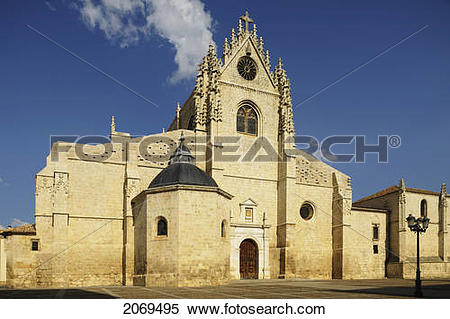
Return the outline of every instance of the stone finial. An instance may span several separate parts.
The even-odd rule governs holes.
[[[241,36],[243,32],[243,30],[241,20],[239,20],[238,25],[238,36]]]
[[[232,27],[230,40],[232,45],[234,45],[236,41],[236,35],[234,27],[233,29]]]
[[[400,183],[400,185],[399,186],[402,191],[406,191],[406,187],[405,182],[403,178],[401,178]]]
[[[441,186],[440,197],[441,200],[446,201],[447,199],[446,185],[444,182]]]
[[[218,64],[218,60],[216,51],[215,46],[213,42],[210,42],[207,57],[207,66],[208,71],[217,71]]]
[[[215,47],[213,42],[211,42],[210,41],[209,46],[208,52],[211,53],[214,51],[215,51]]]
[[[447,198],[446,185],[444,182],[441,186],[441,189],[439,201],[439,206],[444,208],[448,207],[448,202]],[[445,213],[444,214],[445,216]]]
[[[228,54],[229,52],[230,47],[229,46],[228,39],[226,38],[225,37],[223,49],[223,54],[224,56]]]
[[[179,144],[172,155],[171,156],[169,160],[169,165],[176,163],[190,163],[195,165],[195,158],[190,152],[189,148],[187,148],[184,144],[185,139],[184,134],[182,130],[179,140]]]
[[[180,113],[181,109],[180,104],[181,103],[177,102],[176,115],[176,128],[179,129],[180,127]]]
[[[112,115],[111,124],[111,131],[112,135],[114,133],[116,133],[115,117],[113,116]]]
[[[241,24],[241,21],[244,21],[245,25],[245,32],[247,32],[248,34],[249,29],[249,25],[250,23],[254,23],[254,21],[253,19],[249,17],[248,11],[246,11],[244,15],[239,18],[239,24]]]
[[[405,182],[403,178],[401,178],[399,188],[399,196],[398,194],[399,199],[399,203],[404,205],[406,202],[406,187]]]
[[[255,23],[253,26],[252,32],[252,36],[255,42],[258,40],[257,33],[257,28]]]
[[[222,56],[223,64],[224,64],[228,61],[227,59],[230,53],[230,46],[227,38],[225,38],[223,47]]]
[[[268,70],[272,69],[271,68],[270,59],[270,55],[269,50],[267,50],[265,56],[265,63],[267,67]]]
[[[262,56],[264,53],[264,42],[262,37],[260,37],[258,48],[259,51]]]

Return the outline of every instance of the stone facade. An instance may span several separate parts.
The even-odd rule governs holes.
[[[54,143],[46,165],[36,176],[35,226],[33,232],[0,231],[0,283],[13,287],[68,287],[98,285],[193,286],[222,284],[242,277],[242,243],[250,238],[256,247],[256,275],[258,279],[271,278],[377,278],[392,277],[411,278],[414,274],[415,243],[413,234],[407,229],[405,218],[410,213],[417,215],[421,200],[427,200],[428,216],[431,220],[430,228],[422,239],[423,277],[450,277],[448,224],[450,219],[445,188],[439,193],[406,188],[403,182],[352,204],[352,188],[349,176],[295,148],[291,140],[295,133],[289,79],[280,58],[272,69],[270,56],[256,30],[248,28],[249,16],[244,16],[225,42],[221,59],[212,44],[200,65],[195,88],[184,104],[176,108],[176,115],[167,132],[139,137],[117,131],[114,118],[111,127],[110,143],[96,146],[62,142]],[[182,131],[185,135],[186,144],[196,158],[196,165],[214,179],[219,188],[212,189],[182,185],[152,189],[147,188],[157,174],[166,168]],[[256,115],[256,132],[238,132],[237,116],[242,106],[249,106]],[[162,216],[168,221],[168,237],[155,236],[156,219]],[[243,56],[251,59],[252,64],[242,67]],[[37,242],[38,250],[32,250],[32,242]],[[250,125],[246,117],[245,130]]]
[[[448,232],[448,211],[447,207],[448,197],[446,193],[445,184],[442,185],[440,193],[406,187],[403,179],[398,186],[392,186],[382,191],[357,201],[355,205],[360,206],[386,209],[389,213],[386,219],[387,227],[387,241],[386,246],[389,251],[387,255],[386,272],[387,277],[415,278],[416,246],[416,235],[408,229],[405,219],[410,214],[417,216],[427,216],[431,221],[427,231],[421,238],[420,252],[422,265],[421,270],[425,277],[432,278],[450,278],[450,260],[449,256],[450,250],[448,245],[450,238]],[[422,202],[426,203],[426,210],[422,210]]]

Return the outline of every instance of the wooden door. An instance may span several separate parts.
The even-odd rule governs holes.
[[[240,279],[258,279],[258,249],[256,243],[250,239],[246,239],[241,243],[240,248]]]

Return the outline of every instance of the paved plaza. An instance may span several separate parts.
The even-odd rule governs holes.
[[[68,299],[91,298],[169,299],[224,299],[253,298],[260,299],[264,298],[277,299],[319,298],[414,298],[414,280],[385,279],[383,280],[250,280],[232,281],[229,285],[213,287],[181,288],[157,288],[120,286],[108,287],[104,286],[100,287],[73,288],[67,289],[0,289],[0,298],[64,298]],[[450,298],[450,280],[425,280],[423,284],[424,298]]]

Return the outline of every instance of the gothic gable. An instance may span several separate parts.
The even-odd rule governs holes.
[[[249,32],[241,31],[241,34],[236,36],[233,31],[231,37],[233,39],[229,44],[227,39],[225,39],[222,58],[223,65],[221,69],[221,75],[219,81],[247,87],[263,91],[268,91],[277,94],[277,92],[273,77],[270,71],[271,69],[269,51],[264,52],[263,41],[262,37],[258,40],[256,33],[256,27],[253,27],[255,31]],[[256,68],[256,74],[254,78],[250,80],[243,77],[239,72],[238,66],[241,59],[250,59],[254,61]]]

